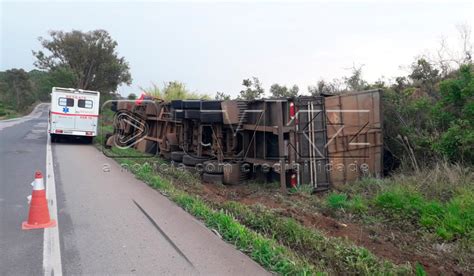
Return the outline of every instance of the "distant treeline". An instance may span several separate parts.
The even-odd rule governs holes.
[[[110,99],[120,84],[130,84],[132,80],[128,64],[124,58],[119,56],[116,50],[118,43],[112,39],[108,32],[104,30],[96,30],[85,32],[74,30],[69,32],[57,31],[50,31],[48,38],[40,37],[39,41],[42,47],[40,51],[33,51],[33,55],[36,59],[34,64],[39,70],[26,71],[22,69],[11,69],[0,73],[0,117],[7,117],[13,113],[20,113],[26,111],[35,101],[48,101],[52,86],[66,87],[97,91],[101,91],[101,102]]]
[[[0,71],[0,116],[5,116],[7,112],[14,112],[21,113],[30,107],[33,103],[41,101],[48,101],[51,93],[51,87],[56,86],[73,87],[74,83],[74,78],[71,73],[65,70],[56,70],[51,72],[47,72],[38,70],[32,70],[28,72],[22,69],[12,69],[4,71]]]

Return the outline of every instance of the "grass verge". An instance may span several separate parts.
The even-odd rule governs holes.
[[[184,209],[196,217],[200,219],[209,227],[217,230],[226,241],[234,245],[240,250],[248,255],[254,260],[270,271],[285,275],[314,275],[321,274],[319,269],[309,263],[304,259],[299,257],[284,246],[280,245],[272,239],[267,238],[256,232],[251,230],[238,222],[235,218],[222,210],[216,210],[212,208],[200,198],[177,189],[172,185],[170,181],[153,172],[152,167],[146,163],[141,166],[135,166],[135,160],[125,159],[121,159],[120,163],[129,165],[131,172],[135,174],[139,179],[162,192]]]
[[[413,274],[414,272],[409,265],[400,266],[378,258],[366,249],[355,245],[346,240],[335,238],[329,238],[320,232],[306,227],[293,219],[284,217],[260,206],[248,207],[236,202],[207,202],[198,196],[190,194],[184,191],[187,187],[183,187],[183,182],[190,186],[199,185],[199,180],[187,172],[170,167],[166,170],[157,172],[154,167],[144,160],[121,158],[119,162],[126,166],[141,180],[160,191],[187,211],[204,222],[209,227],[217,230],[225,240],[234,245],[268,270],[281,274],[298,274],[302,275],[311,274],[321,274],[320,270],[326,273],[345,273],[369,275],[376,274],[395,274],[400,275]],[[160,160],[153,159],[160,164],[164,162]],[[137,152],[130,149],[131,154]],[[136,166],[137,161],[141,166]]]
[[[430,199],[414,186],[390,180],[365,180],[354,185],[370,185],[368,186],[381,185],[376,193],[363,196],[359,193],[358,194],[340,193],[335,192],[330,194],[326,197],[326,204],[329,208],[338,209],[343,209],[352,213],[377,216],[381,215],[388,219],[393,221],[404,222],[423,227],[426,230],[434,233],[440,238],[445,241],[452,241],[459,238],[463,238],[474,239],[474,190],[472,186],[461,186],[454,190],[450,198],[443,201],[434,198]],[[375,185],[373,182],[379,182]]]
[[[310,229],[302,225],[293,219],[280,216],[274,212],[260,205],[249,207],[236,202],[229,201],[221,205],[222,208],[230,213],[245,225],[256,231],[265,235],[273,237],[282,244],[290,248],[306,258],[325,268],[327,272],[338,274],[350,273],[367,275],[382,274],[409,274],[412,270],[407,266],[398,266],[388,261],[381,260],[366,249],[355,245],[343,239],[326,237],[324,234],[314,229]]]

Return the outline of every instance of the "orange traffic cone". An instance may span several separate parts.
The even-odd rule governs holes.
[[[56,221],[50,219],[46,194],[42,173],[39,171],[35,171],[35,179],[33,183],[33,190],[31,198],[29,213],[28,221],[22,222],[22,229],[24,230],[46,228],[52,227],[56,226]]]

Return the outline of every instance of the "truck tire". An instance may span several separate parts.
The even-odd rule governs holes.
[[[181,100],[172,100],[171,103],[171,107],[174,109],[179,109],[177,110],[183,109],[183,101]]]
[[[58,138],[56,134],[50,134],[51,142],[52,143],[56,143],[58,140]]]
[[[216,184],[222,184],[223,182],[223,175],[221,174],[212,174],[204,173],[202,176],[202,181],[204,182]]]
[[[184,115],[185,119],[195,119],[199,120],[200,118],[200,114],[202,113],[198,110],[185,110],[185,111]]]
[[[182,101],[183,107],[183,109],[194,109],[199,110],[201,107],[201,100],[184,100]]]
[[[200,164],[210,159],[208,158],[196,157],[185,154],[182,159],[182,163],[189,166],[195,166],[198,164]]]
[[[184,118],[184,111],[182,110],[177,110],[173,111],[173,117],[175,120],[179,120]]]
[[[201,110],[221,110],[221,101],[217,100],[204,100],[206,101],[202,101],[201,106]]]
[[[200,118],[201,122],[206,123],[220,123],[223,121],[222,116],[222,112],[216,112],[210,111],[212,112],[207,112],[201,111]]]
[[[222,174],[224,169],[223,164],[220,164],[219,161],[215,160],[211,160],[203,162],[203,169],[204,173],[209,174]]]
[[[171,160],[177,162],[182,162],[183,158],[183,157],[185,154],[185,152],[181,151],[175,151],[171,152]]]

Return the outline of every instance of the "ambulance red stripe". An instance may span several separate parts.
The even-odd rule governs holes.
[[[58,115],[71,116],[86,116],[95,117],[99,117],[99,115],[89,114],[72,114],[64,113],[56,112],[52,112],[50,113]]]

